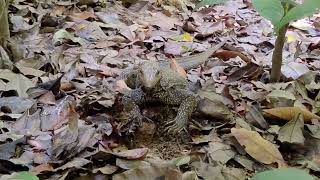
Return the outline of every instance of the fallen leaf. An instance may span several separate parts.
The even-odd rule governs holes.
[[[94,173],[102,172],[100,173],[108,175],[112,174],[118,170],[118,167],[117,166],[107,165],[106,166],[98,168],[92,170],[93,174]]]
[[[267,96],[268,97],[272,97],[283,98],[292,100],[296,100],[296,97],[290,92],[282,90],[274,90],[270,92]]]
[[[91,162],[91,161],[88,160],[83,158],[75,158],[65,164],[55,169],[55,171],[68,169],[71,168],[76,168],[78,169],[83,167],[81,166],[83,166]]]
[[[295,62],[291,62],[282,65],[281,70],[282,74],[287,78],[291,78],[296,79],[303,75],[304,74],[310,71],[306,65],[299,63]]]
[[[49,104],[49,105],[53,105],[57,102],[56,101],[54,94],[53,95],[52,91],[48,91],[47,93],[40,96],[38,100],[40,103]]]
[[[28,97],[28,94],[26,93],[29,88],[34,87],[35,83],[34,83],[30,80],[24,76],[20,74],[16,74],[12,72],[9,70],[0,70],[0,79],[4,79],[8,81],[7,83],[4,83],[5,91],[13,90],[17,91],[18,95],[24,97]]]
[[[195,168],[198,175],[204,179],[212,179],[223,180],[225,179],[223,175],[222,174],[222,165],[219,165],[219,164],[215,166],[212,164],[205,163],[201,161],[196,161],[192,163],[191,166]]]
[[[177,72],[179,75],[185,78],[187,77],[187,74],[183,67],[182,67],[177,63],[175,59],[171,59],[170,68]]]
[[[71,15],[69,15],[69,18],[72,20],[70,21],[84,20],[90,18],[95,18],[95,16],[94,12],[92,8],[90,8],[86,11],[78,12],[76,12],[75,8],[73,11]]]
[[[255,106],[248,106],[248,111],[246,112],[246,116],[245,116],[247,120],[248,121],[253,125],[258,127],[259,128],[266,129],[270,126],[269,125],[264,118],[260,110]]]
[[[83,39],[79,37],[75,37],[73,33],[67,31],[67,30],[62,29],[58,31],[53,35],[53,43],[54,45],[63,44],[65,42],[70,40],[71,41],[75,43],[79,43],[81,45],[85,45],[87,43],[86,40]]]
[[[301,113],[297,113],[291,121],[287,122],[284,126],[280,128],[279,133],[278,140],[282,142],[294,143],[299,144],[304,144],[305,139],[303,135],[302,128],[303,130],[304,124],[303,116]]]
[[[263,111],[263,115],[268,118],[276,118],[291,121],[289,120],[293,119],[296,114],[301,113],[305,122],[309,122],[313,119],[320,119],[320,117],[315,114],[312,113],[304,108],[298,107],[277,107],[279,108],[265,109]]]
[[[252,180],[264,180],[277,179],[290,180],[288,179],[303,180],[315,180],[316,178],[312,176],[308,173],[303,170],[294,168],[283,168],[279,169],[275,169],[262,172],[258,173],[254,176],[253,175]]]
[[[241,145],[245,146],[245,151],[252,157],[258,161],[265,164],[278,163],[279,168],[280,167],[284,167],[287,165],[286,164],[281,154],[276,146],[270,142],[261,137],[258,133],[254,131],[250,131],[243,128],[238,129],[236,128],[232,128],[231,131],[232,134],[237,140]]]
[[[219,51],[218,51],[214,53],[213,53],[212,57],[218,57],[218,58],[223,60],[225,61],[231,59],[229,58],[234,58],[239,57],[244,61],[248,63],[252,62],[250,61],[252,60],[240,52],[236,51],[225,50],[221,50]]]
[[[235,71],[230,75],[228,76],[228,80],[231,82],[233,82],[243,78],[254,79],[256,79],[262,72],[262,67],[254,63],[248,63],[247,65],[242,67]]]
[[[116,161],[116,165],[121,168],[127,170],[141,167],[146,166],[150,166],[150,163],[142,160],[129,160],[117,158]]]
[[[125,158],[130,160],[131,159],[139,159],[143,157],[148,153],[149,149],[147,148],[139,148],[137,149],[133,149],[120,152],[114,153],[116,152],[109,152],[109,153],[114,155],[118,157]]]
[[[36,175],[39,174],[40,174],[45,171],[52,171],[55,169],[49,164],[41,164],[37,166],[36,166],[31,169],[31,172],[35,173]]]
[[[34,103],[34,101],[28,98],[13,96],[11,97],[4,97],[0,98],[0,107],[6,107],[10,109],[11,113],[12,113],[16,114],[25,112],[27,109],[31,108],[31,107]]]
[[[171,38],[176,41],[183,41],[192,42],[193,41],[193,37],[188,33],[184,33],[184,34]]]
[[[226,121],[230,121],[234,118],[233,114],[227,106],[220,101],[213,101],[206,98],[201,100],[200,101],[197,107],[197,111],[198,111],[213,118],[217,118]]]
[[[74,103],[73,105],[74,99],[70,96],[66,96],[65,98],[61,99],[57,102],[55,106],[46,106],[43,110],[41,114],[41,127],[42,131],[45,131],[58,129],[65,124],[74,120],[74,119],[78,119],[78,114],[75,110]]]
[[[213,141],[215,142],[209,142],[208,152],[210,159],[214,161],[214,162],[218,162],[224,164],[225,164],[236,155],[236,153],[231,147],[231,146],[222,142]]]

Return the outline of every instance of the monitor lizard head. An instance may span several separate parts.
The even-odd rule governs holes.
[[[159,81],[161,76],[160,71],[160,66],[158,62],[156,61],[148,61],[146,62],[145,62],[140,66],[141,80],[144,87],[148,89],[154,88]]]

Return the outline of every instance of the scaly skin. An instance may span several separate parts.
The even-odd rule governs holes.
[[[123,97],[123,102],[125,109],[124,109],[129,115],[132,120],[132,125],[130,129],[135,130],[137,126],[139,127],[143,118],[140,111],[139,106],[141,104],[148,101],[159,101],[166,104],[179,106],[178,112],[176,117],[174,120],[167,123],[166,131],[170,134],[177,134],[187,127],[189,120],[197,105],[196,97],[194,93],[187,89],[188,81],[177,74],[177,73],[169,68],[161,69],[158,63],[154,61],[150,61],[142,64],[139,69],[139,73],[138,77],[142,84],[141,88],[134,89]]]
[[[141,126],[143,117],[140,112],[139,105],[151,101],[159,101],[169,105],[179,106],[176,118],[166,124],[166,131],[170,134],[177,134],[187,128],[190,117],[197,107],[197,100],[195,94],[187,88],[188,82],[185,78],[182,77],[169,67],[169,64],[160,64],[154,60],[142,63],[141,66],[123,74],[121,78],[126,80],[126,83],[132,90],[124,95],[123,98],[124,111],[128,113],[129,117],[132,121],[128,130],[134,131],[137,127]],[[197,61],[192,56],[176,61],[184,68],[193,68],[203,63],[215,51],[224,45],[225,41],[196,56],[201,59]]]

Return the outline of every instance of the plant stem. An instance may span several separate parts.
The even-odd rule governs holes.
[[[288,24],[285,25],[285,26],[280,29],[276,40],[274,49],[272,57],[272,65],[271,74],[270,79],[271,77],[271,82],[277,82],[280,80],[281,72],[282,58],[283,52],[283,48],[285,41],[285,37],[288,26]]]
[[[0,25],[1,23],[0,30],[0,40],[2,44],[4,42],[2,41],[9,39],[10,35],[8,20],[8,8],[7,10],[8,4],[7,6],[8,1],[6,0],[0,0]]]

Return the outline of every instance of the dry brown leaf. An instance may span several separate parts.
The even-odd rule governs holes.
[[[183,67],[182,67],[177,63],[175,59],[171,59],[170,68],[174,70],[181,76],[185,78],[187,77],[187,74]]]
[[[290,121],[290,120],[294,118],[295,114],[301,113],[303,116],[305,122],[309,122],[313,119],[317,119],[320,120],[320,117],[315,114],[314,114],[307,110],[299,107],[279,107],[277,108],[267,109],[263,110],[263,114],[265,117],[272,118],[276,118],[274,117],[281,119]]]
[[[242,67],[235,71],[229,76],[228,75],[228,80],[232,82],[236,81],[242,78],[252,79],[256,79],[263,71],[262,67],[254,63],[248,63],[247,65]]]
[[[88,11],[78,12],[74,10],[69,17],[72,21],[83,20],[90,18],[95,18],[95,15],[93,9],[88,9]]]
[[[280,167],[284,167],[287,165],[286,164],[281,154],[276,146],[270,142],[261,137],[258,133],[254,131],[250,131],[243,128],[238,129],[236,128],[232,128],[231,131],[232,134],[237,140],[241,145],[245,146],[245,151],[252,157],[258,161],[265,164],[278,163],[279,168]]]
[[[121,92],[119,93],[124,93],[129,91],[132,89],[130,88],[129,88],[124,80],[118,80],[117,82],[116,80],[115,86],[115,90]]]
[[[48,171],[52,171],[55,169],[49,164],[41,164],[37,166],[32,168],[31,170],[34,174],[35,172],[35,175],[42,173],[40,172]]]
[[[240,52],[236,51],[223,50],[219,50],[221,51],[216,52],[211,56],[216,57],[217,57],[223,60],[227,60],[231,58],[234,58],[238,56],[244,61],[248,63],[252,62],[251,61],[251,59]]]

